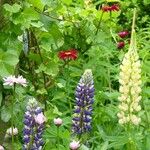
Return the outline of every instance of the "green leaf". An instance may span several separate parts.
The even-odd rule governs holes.
[[[40,65],[38,70],[36,71],[41,71],[39,72],[44,71],[44,74],[45,72],[48,76],[49,75],[53,77],[56,76],[59,70],[58,65],[57,63],[53,61],[49,61],[47,64],[47,65],[42,64]]]
[[[89,148],[84,145],[81,145],[80,150],[89,150]]]
[[[72,2],[72,0],[63,0],[61,1],[67,5],[70,5]]]
[[[37,22],[31,22],[31,25],[37,28],[39,28],[43,26],[43,23],[39,21]]]
[[[21,7],[20,5],[15,3],[15,4],[12,5],[12,6],[8,4],[5,4],[4,7],[5,10],[12,13],[16,13],[20,11]]]
[[[13,21],[14,24],[21,24],[22,26],[22,28],[23,30],[30,27],[32,22],[38,20],[39,19],[39,15],[38,12],[36,12],[33,8],[29,7],[31,8],[26,8],[22,11],[24,12],[19,13],[21,14],[16,17],[17,16],[15,16],[12,21]]]
[[[35,7],[41,10],[42,11],[43,11],[44,5],[41,0],[26,0],[33,5]]]
[[[61,116],[62,114],[55,105],[54,108],[53,113],[57,115]]]
[[[2,109],[1,114],[1,118],[4,122],[8,122],[10,120],[11,116],[11,114],[9,110],[7,110],[9,109],[4,106]]]
[[[7,76],[14,73],[14,71],[15,67],[19,60],[17,55],[16,52],[12,51],[14,50],[10,50],[5,52],[1,51],[0,54],[0,65],[1,67],[0,72],[0,76],[5,77],[3,76]]]
[[[37,90],[37,93],[41,95],[43,95],[47,94],[47,92],[45,88],[44,88]]]

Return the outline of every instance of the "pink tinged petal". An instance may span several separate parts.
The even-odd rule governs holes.
[[[4,82],[3,85],[7,85],[11,86],[15,85],[13,84],[16,83],[16,79],[15,76],[11,76],[13,75],[6,77],[3,78]]]
[[[27,83],[26,79],[21,76],[18,76],[16,79],[16,83],[19,84],[20,84],[25,87],[27,86]]]
[[[42,112],[41,113],[35,116],[35,122],[38,124],[43,124],[46,120],[46,118]]]

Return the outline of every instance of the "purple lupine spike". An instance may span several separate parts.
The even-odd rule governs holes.
[[[37,101],[33,98],[31,99],[30,99],[27,105],[26,110],[24,117],[24,123],[23,138],[23,142],[24,142],[23,146],[23,150],[41,150],[44,143],[42,139],[43,130],[44,128],[45,116],[44,116],[41,108],[39,107],[38,106]]]
[[[94,98],[94,83],[92,73],[93,72],[89,69],[87,69],[82,76],[77,86],[75,94],[76,104],[74,111],[73,119],[72,120],[73,124],[72,131],[73,129],[73,133],[80,134],[87,132],[89,132],[91,129],[91,125],[92,105],[94,101],[93,96]]]

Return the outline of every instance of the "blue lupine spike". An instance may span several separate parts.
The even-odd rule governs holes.
[[[92,111],[92,105],[94,101],[93,96],[94,98],[94,83],[92,73],[93,72],[89,69],[87,69],[82,76],[77,86],[75,94],[76,104],[74,111],[74,116],[72,120],[73,120],[73,128],[72,126],[73,133],[80,134],[87,132],[89,132],[91,129],[91,119]]]
[[[42,113],[42,109],[40,107],[39,108],[35,99],[30,99],[26,108],[26,111],[24,117],[24,121],[23,138],[23,142],[24,142],[23,146],[23,150],[41,150],[44,143],[42,139],[42,136],[44,127],[44,123],[40,124],[37,124],[35,120],[35,116],[41,113]]]

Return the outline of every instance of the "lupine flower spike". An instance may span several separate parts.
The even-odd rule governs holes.
[[[44,123],[46,119],[42,111],[42,110],[38,105],[37,101],[33,98],[31,99],[29,99],[28,106],[27,104],[26,111],[24,117],[24,122],[23,139],[24,143],[23,148],[23,150],[41,150],[44,143],[42,139],[42,135],[44,127]]]
[[[120,76],[119,80],[120,86],[119,90],[120,92],[120,97],[118,98],[120,102],[119,107],[120,112],[117,115],[119,119],[119,123],[121,124],[125,124],[129,123],[132,124],[137,125],[140,123],[141,119],[138,115],[138,113],[141,109],[141,107],[139,104],[139,103],[141,99],[140,92],[141,94],[141,65],[137,51],[136,45],[135,30],[134,31],[135,13],[133,19],[134,17],[132,28],[131,42],[130,45],[129,50],[125,55],[123,59],[122,63],[120,67]]]
[[[91,130],[91,123],[92,105],[94,101],[93,96],[94,98],[94,86],[92,72],[90,69],[87,69],[82,76],[77,86],[75,95],[76,97],[76,105],[74,111],[73,120],[72,118],[73,123],[73,127],[72,129],[74,134],[80,134],[88,132]]]

